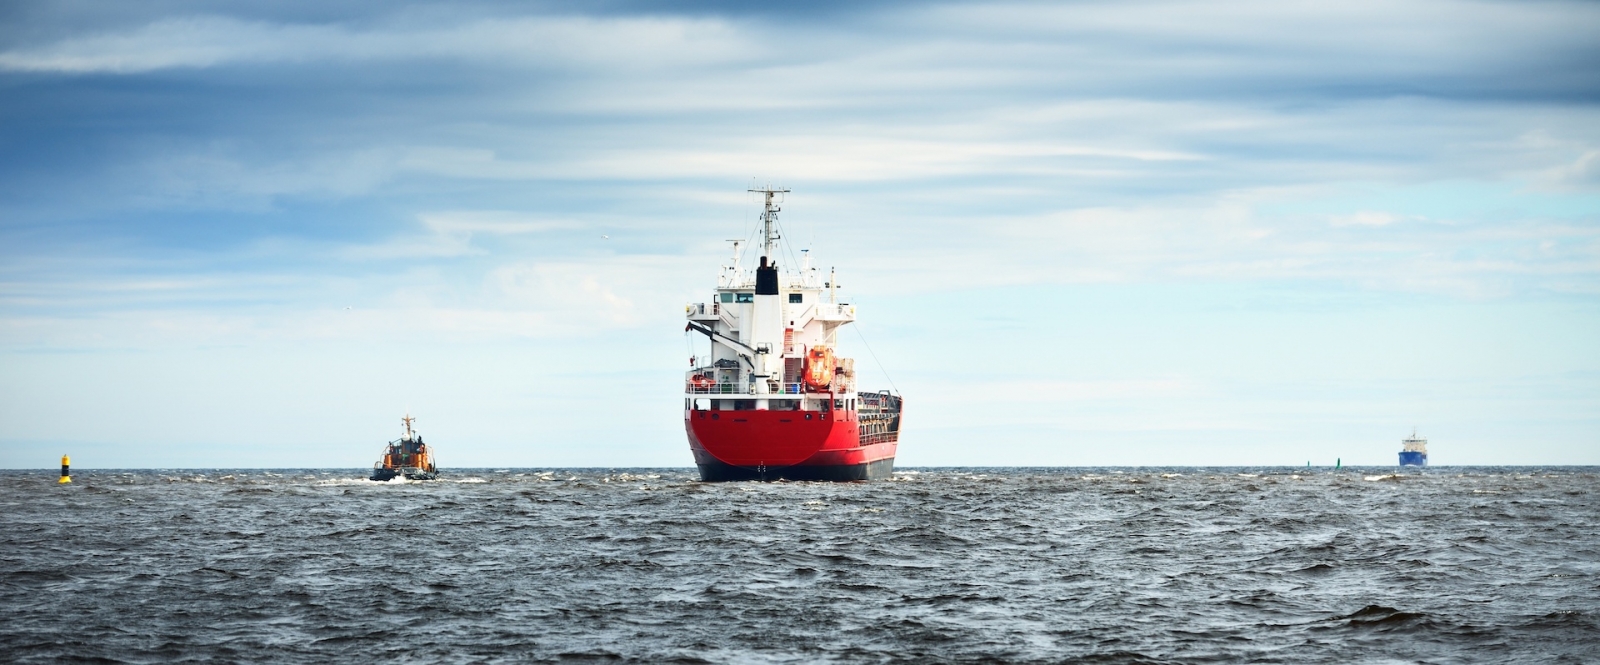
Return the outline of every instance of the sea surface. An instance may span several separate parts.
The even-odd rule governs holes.
[[[1600,663],[1600,467],[1441,468],[1399,472],[1394,469],[1186,468],[912,469],[873,483],[699,483],[691,470],[447,470],[444,481],[372,483],[361,470],[195,470],[81,471],[67,487],[48,471],[1,471],[0,661],[33,663],[316,662],[589,662],[706,663],[871,662],[1310,663]]]

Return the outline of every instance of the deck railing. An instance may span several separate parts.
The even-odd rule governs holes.
[[[863,434],[859,434],[859,445],[863,446],[888,442],[897,442],[898,438],[898,432],[881,432],[883,433]]]
[[[686,313],[689,318],[714,318],[720,315],[720,304],[715,302],[710,304],[704,303],[691,303],[686,306]]]
[[[770,398],[756,395],[748,384],[744,385],[728,382],[697,383],[689,380],[685,385],[685,394],[728,395],[738,395],[753,398]],[[800,383],[789,383],[785,384],[769,383],[769,391],[768,396],[797,395],[807,394],[804,385]]]

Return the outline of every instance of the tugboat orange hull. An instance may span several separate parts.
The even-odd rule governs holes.
[[[868,442],[861,442],[858,424],[847,412],[728,410],[687,410],[685,414],[687,432],[692,452],[703,481],[766,480],[818,480],[851,481],[881,479],[891,476],[897,445],[897,432],[871,435]]]

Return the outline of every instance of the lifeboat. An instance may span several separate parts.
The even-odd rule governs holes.
[[[413,418],[408,414],[401,419],[406,431],[403,438],[388,443],[380,460],[374,464],[370,480],[377,481],[388,481],[398,477],[403,477],[408,480],[433,480],[437,478],[437,471],[431,450],[423,441],[421,436],[412,429]]]
[[[813,392],[827,390],[833,381],[836,368],[836,362],[831,348],[824,345],[817,345],[810,348],[805,357],[802,371],[806,385]]]

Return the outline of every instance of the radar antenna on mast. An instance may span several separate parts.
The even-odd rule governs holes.
[[[762,214],[763,228],[763,257],[771,261],[775,258],[773,254],[773,244],[778,239],[775,233],[775,224],[777,220],[777,214],[781,211],[781,207],[774,205],[774,195],[787,193],[792,190],[781,187],[775,188],[769,184],[762,188],[749,188],[749,192],[759,192],[764,194],[764,210]]]

